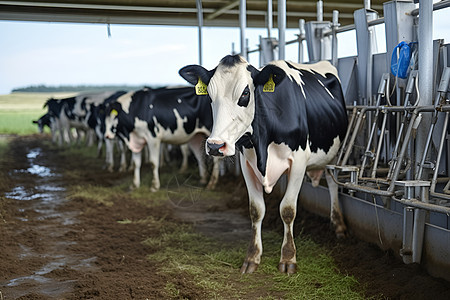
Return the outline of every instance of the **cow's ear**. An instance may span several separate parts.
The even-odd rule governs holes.
[[[255,76],[254,81],[255,86],[260,85],[265,85],[269,80],[273,80],[274,84],[276,85],[280,83],[284,78],[286,74],[282,69],[274,65],[268,65],[266,66]]]
[[[185,80],[194,85],[198,84],[199,78],[207,85],[208,85],[211,78],[214,75],[215,69],[210,71],[199,65],[189,65],[180,69],[179,72],[180,76],[184,78]]]

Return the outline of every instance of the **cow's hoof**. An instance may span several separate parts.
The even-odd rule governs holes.
[[[117,170],[122,173],[127,171],[127,168],[125,167],[121,167]]]
[[[156,187],[155,187],[151,187],[150,190],[152,192],[156,192],[160,189]]]
[[[208,183],[208,185],[206,187],[207,190],[214,190],[216,185],[215,183]]]
[[[279,272],[283,273],[292,274],[296,273],[297,269],[297,267],[296,263],[280,262],[278,266],[278,268]]]
[[[343,239],[347,237],[347,229],[345,225],[338,225],[340,226],[335,226],[335,233],[337,238],[339,239]]]
[[[113,171],[113,167],[108,167],[107,170],[109,173],[113,173],[114,169]]]
[[[242,266],[240,270],[241,274],[252,273],[256,271],[258,267],[258,265],[257,263],[245,261]]]

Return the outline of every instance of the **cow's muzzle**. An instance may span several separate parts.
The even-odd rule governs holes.
[[[224,156],[223,152],[221,151],[220,150],[220,149],[225,147],[225,143],[218,144],[214,143],[207,142],[207,152],[209,155],[216,156]]]

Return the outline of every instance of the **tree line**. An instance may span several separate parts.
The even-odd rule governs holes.
[[[24,87],[13,89],[12,92],[76,92],[97,91],[120,90],[135,90],[140,89],[144,87],[143,85],[87,85],[66,85],[56,86],[36,85]]]

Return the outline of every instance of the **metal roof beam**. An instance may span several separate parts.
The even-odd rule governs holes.
[[[225,13],[239,5],[239,0],[235,0],[237,1],[232,1],[228,4],[217,10],[215,12],[211,14],[206,17],[207,20],[211,20]]]

